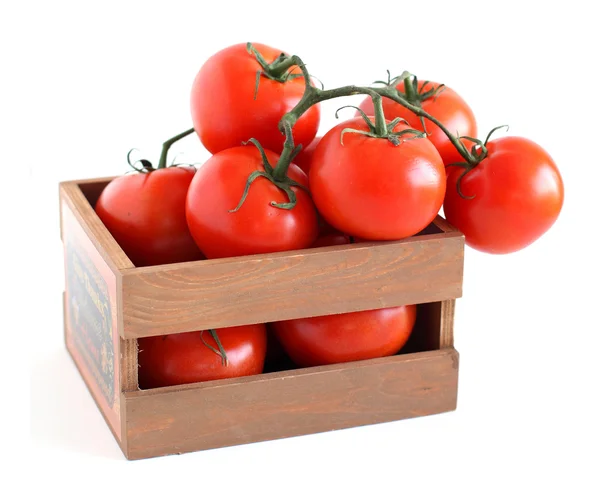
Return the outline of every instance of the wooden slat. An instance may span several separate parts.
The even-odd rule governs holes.
[[[120,338],[120,356],[121,362],[120,366],[121,376],[121,391],[133,391],[138,390],[138,345],[136,339],[124,339]]]
[[[462,290],[464,239],[460,233],[444,233],[416,237],[400,241],[327,247],[307,250],[139,268],[123,271],[123,337],[132,338],[290,319],[460,298]]]
[[[121,393],[126,392],[139,390],[138,383],[138,347],[136,339],[124,339],[120,338],[119,344],[120,354],[120,363],[119,367],[121,382]],[[121,399],[121,408],[120,412],[121,424],[121,447],[126,456],[127,448],[127,421],[125,404]]]
[[[454,327],[455,305],[455,300],[446,300],[441,302],[440,327],[440,348],[444,348],[453,347],[454,343],[454,333],[453,331]]]
[[[453,226],[445,219],[442,217],[438,215],[434,221],[433,220],[433,224],[437,226],[442,232],[458,232],[458,230]]]
[[[70,182],[64,182],[60,184],[60,195],[62,199],[66,201],[84,230],[100,253],[103,258],[116,273],[120,270],[134,267],[133,264],[106,228],[94,211],[90,203],[84,195],[77,182],[74,181]]]
[[[127,457],[135,459],[214,448],[326,431],[439,413],[455,409],[457,396],[458,354],[454,349],[440,350],[337,365],[281,372],[257,376],[144,391],[123,393],[122,401],[127,410]]]

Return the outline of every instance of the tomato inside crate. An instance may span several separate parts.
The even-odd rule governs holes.
[[[213,381],[240,376],[250,376],[311,367],[297,365],[285,351],[271,326],[267,325],[266,341],[263,325],[250,325],[242,327],[218,330],[218,335],[228,358],[227,365],[223,359],[215,341],[208,331],[183,333],[169,336],[159,336],[139,339],[139,384],[141,389],[150,389],[164,386],[205,381]],[[409,354],[440,349],[440,331],[439,312],[440,302],[416,305],[416,319],[407,341],[395,355]]]

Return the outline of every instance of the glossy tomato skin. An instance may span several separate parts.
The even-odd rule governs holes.
[[[345,133],[341,145],[340,138],[343,129],[350,128],[367,131],[368,127],[362,118],[356,118],[337,125],[323,137],[314,154],[309,177],[311,191],[316,205],[326,222],[341,232],[367,240],[393,240],[411,236],[426,227],[436,216],[442,205],[446,184],[446,176],[441,157],[431,142],[424,138],[407,140],[396,146],[387,139],[375,138],[354,133]],[[395,130],[400,131],[408,127],[399,123]]]
[[[561,210],[564,197],[564,188],[561,176],[556,165],[548,153],[533,141],[519,137],[503,137],[487,143],[488,156],[472,170],[465,175],[461,182],[461,189],[464,196],[476,196],[472,199],[462,199],[458,193],[456,183],[463,169],[454,166],[448,178],[448,185],[444,205],[444,212],[448,221],[464,233],[466,243],[473,248],[487,253],[506,254],[525,248],[541,236],[554,224]]]
[[[454,91],[446,86],[435,97],[424,100],[421,104],[423,110],[436,118],[454,135],[477,137],[477,126],[475,117],[473,112],[466,102]],[[464,161],[461,155],[440,128],[431,122],[426,120],[426,131],[431,134],[427,137],[438,150],[443,160],[445,165]],[[405,119],[411,127],[420,130],[424,130],[419,117],[401,105],[387,98],[383,98],[384,113],[387,119],[392,120],[397,117]],[[368,115],[373,115],[373,105],[372,100],[369,96],[360,104],[360,108]],[[433,82],[419,81],[418,85],[419,91],[437,88],[441,84]],[[396,87],[399,91],[404,92],[404,82],[402,81]]]
[[[258,91],[255,97],[256,74],[261,68],[254,55],[249,54],[245,44],[236,44],[217,53],[208,59],[201,68],[193,83],[191,94],[191,112],[194,127],[206,149],[213,154],[228,148],[239,146],[251,138],[255,138],[266,148],[279,153],[283,148],[284,137],[278,129],[278,124],[283,115],[293,108],[301,98],[304,92],[305,85],[303,77],[291,79],[283,83],[261,76]],[[297,122],[293,129],[294,142],[306,148],[316,135],[320,118],[319,105],[314,105]],[[276,59],[282,52],[274,48],[254,42],[255,47],[269,63]]]
[[[170,167],[145,173],[135,173],[122,176],[112,180],[102,192],[95,206],[95,211],[117,242],[136,266],[145,266],[197,260],[203,259],[203,255],[193,240],[188,228],[185,215],[185,204],[188,188],[194,176],[194,169],[187,167]]]
[[[240,201],[249,175],[255,171],[264,171],[259,151],[253,146],[243,146],[222,151],[212,156],[197,172],[189,188],[186,205],[186,216],[191,233],[203,253],[209,258],[217,258],[293,250],[306,248],[314,242],[318,233],[317,213],[309,194],[302,189],[294,187],[297,197],[297,205],[288,211],[271,206],[271,202],[288,202],[288,196],[264,177],[257,178],[250,187],[246,200],[238,211],[230,213]],[[289,167],[288,176],[299,183],[308,186],[307,176],[294,164]],[[277,161],[278,155],[266,149],[267,158],[273,166]]]
[[[416,305],[381,309],[276,322],[271,324],[286,352],[298,366],[315,366],[360,360],[394,355],[404,346],[411,334],[416,318]]]
[[[318,145],[322,138],[320,137],[315,137],[314,139],[307,148],[301,150],[299,154],[294,158],[294,163],[300,167],[307,175],[309,175],[310,167],[311,162],[315,151]]]
[[[209,331],[184,333],[162,336],[148,337],[138,339],[139,349],[138,359],[139,365],[139,380],[141,388],[153,388],[258,374],[263,371],[267,347],[267,337],[265,324],[257,324],[221,329],[216,331],[228,358],[227,366],[223,365],[221,357],[208,347],[205,342],[218,350],[217,344]]]

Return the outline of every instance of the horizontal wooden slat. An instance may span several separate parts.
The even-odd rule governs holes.
[[[453,348],[441,350],[321,367],[275,373],[250,377],[151,390],[123,393],[123,402],[126,408],[128,458],[134,459],[201,450],[307,434],[439,413],[455,409],[457,396],[458,353]]]
[[[462,290],[464,239],[461,233],[449,232],[415,237],[400,241],[335,246],[299,251],[176,264],[167,266],[136,268],[122,271],[124,339],[290,319],[460,298]]]

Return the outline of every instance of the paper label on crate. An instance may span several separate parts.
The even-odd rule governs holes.
[[[67,205],[63,203],[63,238],[65,253],[66,290],[65,311],[67,334],[67,344],[87,384],[116,435],[120,438],[119,382],[117,358],[119,354],[119,342],[116,325],[116,281],[113,273],[81,227]]]

